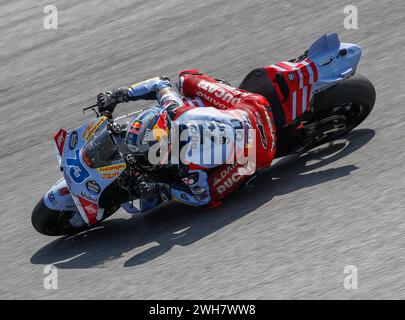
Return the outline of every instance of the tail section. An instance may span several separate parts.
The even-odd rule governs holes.
[[[276,85],[275,87],[282,104],[287,124],[299,117],[310,108],[310,103],[313,96],[313,86],[318,80],[319,75],[318,70],[314,62],[308,58],[299,62],[280,62],[265,68],[268,75]]]
[[[348,78],[356,73],[357,66],[361,57],[362,51],[361,47],[355,44],[341,43],[336,33],[332,34],[324,35],[312,44],[307,53],[307,58],[314,62],[319,72],[319,77],[318,81],[314,86],[314,94],[319,92]]]
[[[279,62],[275,64],[262,68],[257,69],[248,74],[239,88],[263,95],[269,101],[274,113],[277,129],[289,124],[306,112],[310,110],[313,97],[318,93],[352,76],[356,71],[362,52],[362,48],[354,44],[340,43],[338,35],[336,33],[323,36],[313,43],[305,54],[296,60]]]

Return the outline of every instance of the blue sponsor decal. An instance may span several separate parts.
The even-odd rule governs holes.
[[[70,134],[68,144],[70,150],[73,150],[76,146],[78,142],[78,135],[77,131],[74,131]]]
[[[100,194],[101,190],[101,188],[98,183],[94,180],[89,180],[91,181],[86,182],[86,188],[91,194],[96,195]]]
[[[56,199],[55,198],[54,193],[51,191],[50,191],[47,196],[49,201],[50,201],[51,204],[56,205],[57,203]]]
[[[77,149],[75,153],[75,158],[66,158],[66,162],[67,166],[70,166],[69,173],[74,182],[79,184],[83,182],[85,180],[90,177],[89,173],[80,161],[79,154],[79,149]]]

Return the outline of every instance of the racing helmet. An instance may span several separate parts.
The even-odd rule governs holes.
[[[133,120],[127,131],[125,141],[130,151],[135,155],[138,160],[147,160],[149,151],[152,146],[162,141],[162,139],[167,139],[170,132],[170,125],[167,112],[156,108],[151,108],[141,113],[133,119]]]

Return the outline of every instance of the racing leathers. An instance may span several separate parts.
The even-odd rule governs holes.
[[[112,112],[118,102],[142,99],[157,99],[163,116],[169,121],[170,143],[170,156],[165,158],[167,164],[177,164],[182,180],[181,184],[168,186],[172,200],[195,206],[215,206],[257,171],[270,165],[276,153],[275,128],[272,112],[267,100],[262,96],[237,89],[200,73],[196,70],[187,70],[180,73],[177,85],[180,95],[173,89],[168,78],[157,77],[131,86],[104,93],[98,96],[101,111]],[[148,210],[161,202],[157,196],[149,200]],[[178,141],[177,148],[172,147]],[[153,184],[148,190],[153,189]],[[179,149],[175,153],[173,149]]]

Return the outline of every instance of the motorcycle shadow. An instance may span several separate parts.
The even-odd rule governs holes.
[[[354,165],[345,165],[337,168],[319,169],[354,152],[369,142],[375,136],[375,131],[368,129],[361,129],[353,131],[344,138],[323,145],[304,154],[288,156],[279,160],[267,170],[257,177],[249,186],[242,188],[229,197],[221,207],[215,209],[207,210],[185,206],[177,203],[172,203],[162,208],[146,214],[125,219],[121,218],[108,220],[98,227],[74,236],[60,238],[46,245],[35,253],[31,258],[31,264],[52,264],[61,269],[78,269],[100,267],[107,267],[109,262],[122,258],[127,259],[123,267],[132,267],[146,263],[163,255],[175,246],[187,246],[202,239],[241,218],[270,201],[275,196],[281,195],[350,175],[353,171],[359,169]]]

